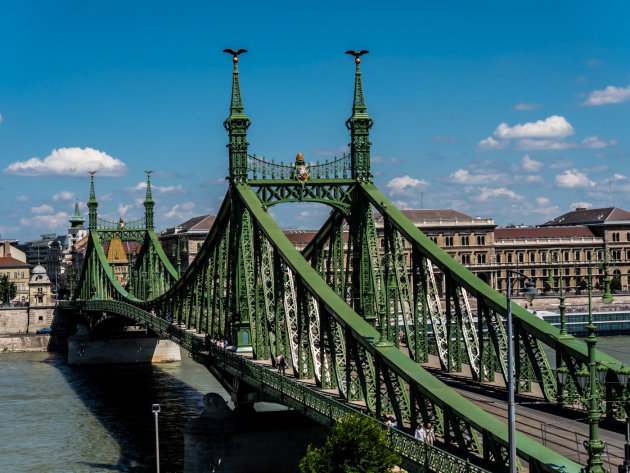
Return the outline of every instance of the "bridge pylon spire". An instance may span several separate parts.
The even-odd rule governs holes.
[[[152,170],[147,171],[143,171],[147,174],[147,186],[145,199],[144,203],[145,209],[145,226],[147,230],[154,230],[154,212],[153,208],[155,203],[152,198],[150,177]]]
[[[244,182],[247,178],[247,149],[248,145],[246,137],[246,132],[251,124],[251,120],[245,115],[244,110],[241,93],[238,66],[238,56],[248,51],[244,49],[235,50],[225,48],[224,52],[232,54],[234,67],[233,72],[230,111],[229,117],[225,120],[224,125],[229,134],[229,143],[227,146],[229,150],[229,159],[230,179],[236,182]]]
[[[89,225],[88,227],[90,231],[96,231],[98,226],[97,221],[97,211],[98,203],[96,199],[94,185],[94,176],[96,173],[96,171],[88,171],[90,175],[90,181],[91,179],[90,188],[90,193],[89,200],[87,204],[88,208]]]
[[[372,177],[370,166],[370,150],[369,131],[373,124],[371,117],[367,114],[367,110],[364,97],[360,65],[361,61],[359,57],[370,52],[365,50],[356,51],[350,50],[345,53],[355,56],[355,62],[356,66],[354,94],[352,113],[351,117],[346,122],[346,127],[351,131],[351,161],[352,177],[364,181],[371,181]]]

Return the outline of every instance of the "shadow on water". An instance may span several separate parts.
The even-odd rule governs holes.
[[[189,360],[160,365],[149,364],[68,366],[61,356],[54,356],[45,361],[57,368],[77,396],[120,448],[119,458],[116,463],[104,463],[95,457],[93,463],[86,459],[74,463],[82,471],[103,471],[144,472],[155,471],[155,438],[154,417],[150,409],[153,403],[160,404],[159,426],[161,471],[166,473],[183,471],[184,442],[182,429],[188,421],[203,412],[202,399],[204,394],[174,376],[184,369],[193,370],[200,369],[202,374],[210,378],[210,374],[202,367]]]

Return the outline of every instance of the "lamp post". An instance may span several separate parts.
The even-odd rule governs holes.
[[[187,237],[181,237],[183,238],[178,237],[175,244],[173,248],[173,256],[176,257],[176,261],[178,277],[181,277],[181,253],[187,253]],[[184,243],[183,248],[181,245],[182,241]]]
[[[598,402],[598,391],[597,382],[605,382],[607,371],[605,367],[596,363],[595,356],[595,346],[597,342],[595,335],[596,327],[593,322],[592,303],[592,275],[593,259],[604,272],[607,280],[608,260],[608,251],[599,249],[588,259],[588,310],[589,322],[587,326],[588,334],[586,341],[588,348],[588,372],[583,368],[577,375],[578,383],[583,391],[587,390],[584,400],[588,405],[589,439],[584,444],[588,457],[585,473],[606,473],[607,471],[603,466],[602,454],[606,447],[606,443],[599,439],[599,424],[600,416]],[[609,301],[613,299],[609,289],[609,280],[606,284],[606,290],[602,300]]]
[[[519,280],[523,279],[527,280],[526,287],[522,293],[528,303],[531,303],[537,293],[535,286],[532,279],[519,271],[507,269],[507,331],[508,381],[507,385],[508,395],[508,433],[509,473],[517,473],[516,456],[515,423],[514,381],[514,359],[513,336],[511,301],[512,284],[511,275],[513,274],[519,276],[514,280]]]
[[[559,267],[559,298],[560,302],[559,306],[560,314],[560,336],[564,337],[568,335],[566,327],[566,313],[565,296],[563,284],[564,280],[564,274],[560,252],[552,249],[553,250],[548,250],[550,265],[548,271],[548,277],[546,281],[552,288],[555,281],[552,274],[551,263],[557,263]]]
[[[152,404],[152,411],[154,415],[155,423],[155,433],[156,455],[156,473],[160,473],[159,447],[159,442],[158,419],[158,414],[160,411],[160,404]]]
[[[621,370],[617,373],[618,381],[621,386],[622,392],[623,405],[626,415],[626,442],[624,448],[624,463],[618,467],[618,473],[630,473],[630,418],[628,415],[628,404],[627,406],[628,397],[627,386],[630,373],[630,370],[622,365]]]

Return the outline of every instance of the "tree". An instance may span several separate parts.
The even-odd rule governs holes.
[[[543,292],[546,293],[552,290],[552,288],[550,284],[548,282],[544,282],[543,287]]]
[[[4,274],[0,279],[0,298],[3,303],[7,303],[12,300],[16,296],[17,292],[17,287],[15,283],[10,281],[8,275]]]
[[[393,471],[393,467],[400,463],[401,459],[399,455],[392,450],[385,431],[380,424],[372,418],[358,414],[353,414],[338,422],[333,428],[324,445],[320,448],[315,448],[310,444],[307,453],[300,463],[300,473],[387,473]]]

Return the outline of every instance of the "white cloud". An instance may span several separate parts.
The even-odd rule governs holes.
[[[570,207],[570,209],[582,208],[586,208],[586,209],[594,207],[593,206],[593,204],[588,202],[580,201],[576,202],[572,202],[569,207]]]
[[[31,207],[31,213],[38,214],[52,213],[54,211],[53,207],[47,204],[43,204],[43,205],[35,207]]]
[[[424,186],[428,184],[425,180],[420,180],[413,178],[407,175],[401,177],[397,177],[391,180],[386,186],[391,189],[391,194],[402,193],[408,190],[414,189],[420,186]]]
[[[167,218],[172,218],[176,217],[182,219],[190,216],[190,211],[194,208],[195,204],[192,202],[184,202],[186,203],[178,204],[174,205],[169,211],[163,215]]]
[[[97,201],[111,201],[113,198],[113,193],[105,193],[107,194],[98,195],[97,199],[99,200]]]
[[[499,150],[504,148],[509,144],[504,141],[499,141],[489,136],[488,138],[481,140],[477,145],[478,150],[484,151],[495,150]]]
[[[152,192],[163,193],[169,193],[176,192],[184,194],[187,193],[181,184],[173,186],[156,186],[152,184],[151,186]],[[140,190],[144,190],[148,187],[146,182],[141,182],[128,190],[133,190],[135,191]]]
[[[581,105],[596,106],[618,103],[624,102],[630,100],[630,85],[624,88],[622,87],[609,86],[602,90],[597,90],[590,92],[588,99]]]
[[[540,206],[545,206],[550,204],[550,199],[546,197],[537,197],[536,199],[536,203]]]
[[[53,150],[50,155],[42,160],[36,157],[23,161],[14,162],[4,169],[3,173],[8,175],[31,176],[61,175],[72,176],[82,176],[89,171],[96,171],[105,176],[120,176],[127,173],[127,168],[124,162],[101,151],[91,148],[83,148],[73,147],[71,148],[61,148]]]
[[[566,188],[589,188],[595,186],[595,182],[591,181],[585,173],[581,172],[576,169],[569,169],[555,176],[555,181],[559,187]]]
[[[3,118],[1,113],[0,115],[0,123],[2,123]]]
[[[456,172],[449,175],[449,180],[454,183],[458,184],[473,185],[486,184],[500,182],[504,182],[507,180],[507,176],[502,173],[498,173],[482,172],[472,173],[464,169],[458,169]]]
[[[133,205],[127,205],[119,204],[118,207],[118,212],[121,217],[127,216],[126,215],[129,209],[133,207]]]
[[[20,222],[22,226],[32,228],[46,229],[55,230],[67,226],[69,215],[64,212],[59,212],[53,215],[36,215],[29,218],[21,218]]]
[[[515,110],[522,110],[520,111],[528,110],[532,110],[537,109],[541,107],[541,104],[535,103],[521,103],[523,102],[516,104],[514,107]]]
[[[27,202],[31,199],[26,195],[20,195],[15,198],[16,201],[21,202]]]
[[[542,168],[543,164],[541,161],[538,161],[530,158],[529,155],[525,155],[521,160],[522,167],[525,171],[535,173],[539,171]]]
[[[569,143],[561,141],[555,140],[547,140],[525,139],[520,139],[515,146],[516,150],[526,151],[539,150],[560,150],[572,148],[577,146],[573,143]]]
[[[581,143],[580,147],[588,149],[598,149],[619,144],[617,140],[610,140],[606,141],[601,139],[596,136],[592,136],[584,139]]]
[[[532,183],[530,184],[539,183],[541,184],[544,183],[544,179],[539,175],[528,175],[524,177],[526,183]]]
[[[52,199],[54,201],[66,200],[70,200],[74,199],[75,195],[75,193],[70,191],[61,191],[53,196]]]
[[[476,200],[481,201],[486,201],[489,199],[493,199],[505,197],[509,199],[519,201],[524,199],[524,197],[518,194],[513,191],[503,187],[499,188],[493,188],[483,187],[480,194],[476,198]]]
[[[535,122],[528,122],[510,127],[505,123],[501,123],[494,132],[494,136],[500,139],[541,138],[545,139],[556,138],[563,138],[573,135],[575,132],[572,126],[564,117],[558,115],[554,115],[543,120],[539,120]]]

